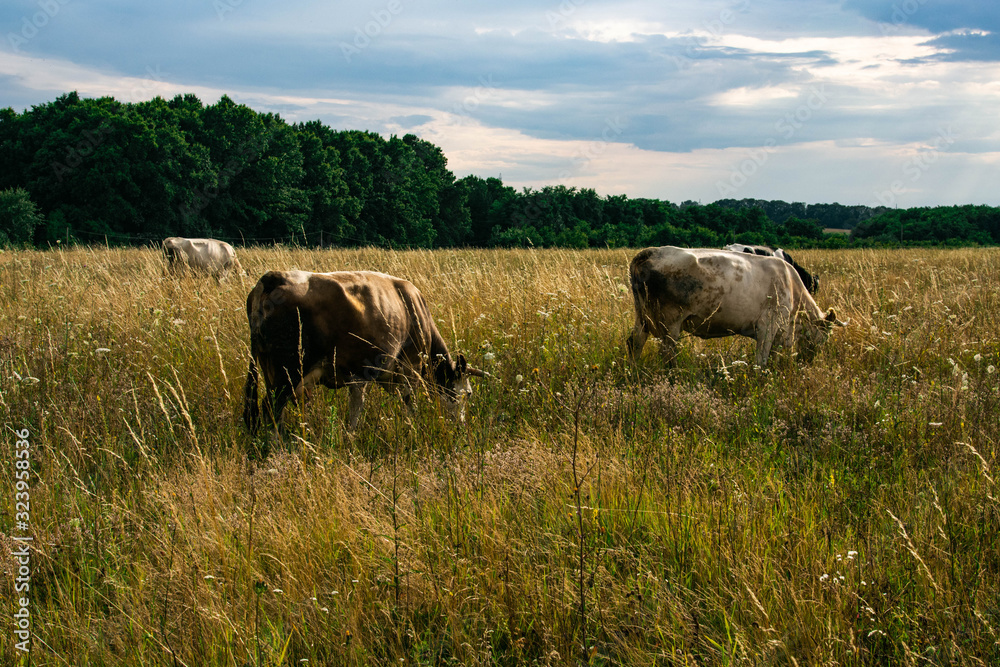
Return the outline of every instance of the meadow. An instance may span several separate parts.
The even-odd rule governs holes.
[[[626,362],[623,343],[634,317],[625,269],[635,250],[408,251],[253,248],[237,250],[247,275],[225,280],[165,277],[158,251],[98,249],[0,253],[0,505],[2,509],[0,659],[2,665],[553,665],[1000,665],[1000,381],[1000,253],[997,249],[798,251],[795,259],[822,277],[817,302],[849,321],[808,365],[781,354],[763,371],[752,367],[753,341],[684,339],[675,369],[665,369],[652,341],[637,365]],[[246,435],[241,416],[249,349],[244,299],[260,274],[272,268],[380,270],[409,279],[422,291],[451,349],[492,375],[475,383],[466,425],[451,425],[428,396],[417,397],[412,417],[394,395],[372,390],[356,434],[345,433],[346,392],[317,391],[306,404],[286,412],[287,440],[278,447]],[[15,580],[15,431],[24,429],[30,442],[31,656],[15,649]]]

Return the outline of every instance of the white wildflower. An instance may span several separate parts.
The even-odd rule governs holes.
[[[98,353],[107,353],[111,351],[109,348],[101,347],[100,348],[96,348],[95,352]]]
[[[996,372],[996,367],[993,365],[989,365],[986,370],[988,374],[992,374]]]
[[[820,582],[824,582],[828,580],[829,579],[829,575],[828,574],[824,574],[820,576]]]
[[[978,353],[972,358],[977,362],[977,363],[982,361],[982,355]]]
[[[490,362],[494,361],[495,357],[495,354],[491,352],[488,352],[484,354],[483,358],[486,362]]]

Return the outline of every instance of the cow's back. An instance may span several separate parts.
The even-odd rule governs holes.
[[[375,272],[338,272],[321,274],[296,271],[273,271],[263,275],[247,299],[247,314],[251,331],[251,353],[269,359],[277,372],[297,364],[307,369],[318,363],[328,363],[336,367],[338,377],[343,378],[364,374],[366,370],[402,356],[414,361],[428,349],[429,327],[433,327],[423,299],[413,285],[406,281]]]
[[[630,271],[637,308],[656,311],[659,315],[651,319],[674,326],[683,321],[683,327],[698,330],[709,321],[711,330],[745,331],[751,329],[760,318],[779,301],[789,307],[794,299],[789,296],[789,283],[794,273],[781,259],[712,249],[691,249],[666,246],[642,250],[633,260]]]

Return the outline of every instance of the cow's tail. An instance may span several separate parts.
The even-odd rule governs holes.
[[[648,297],[649,290],[648,283],[650,276],[649,259],[653,249],[646,249],[634,257],[630,264],[630,285],[637,312],[644,308]]]
[[[260,411],[258,399],[258,372],[255,359],[251,356],[247,377],[244,389],[244,412],[243,416],[244,422],[248,430],[252,435],[256,434],[259,429],[260,423]]]

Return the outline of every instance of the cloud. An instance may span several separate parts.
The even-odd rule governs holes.
[[[503,176],[517,186],[565,180],[579,186],[675,199],[712,198],[716,183],[753,152],[768,149],[769,159],[745,187],[754,195],[806,199],[780,192],[817,192],[817,201],[868,197],[856,184],[877,180],[869,165],[891,170],[896,148],[917,146],[941,127],[953,127],[958,138],[938,172],[973,173],[963,165],[989,166],[1000,142],[993,118],[1000,99],[999,10],[991,3],[950,0],[720,0],[656,3],[649,0],[547,0],[543,3],[434,0],[368,0],[351,4],[295,0],[279,5],[238,0],[180,0],[169,5],[108,0],[54,2],[58,10],[38,19],[38,0],[11,0],[1,5],[0,100],[18,108],[43,103],[73,89],[87,96],[113,95],[126,102],[193,92],[208,104],[225,94],[256,109],[275,112],[292,121],[319,119],[337,129],[366,129],[386,134],[413,132],[442,146],[457,171]],[[929,172],[914,200],[931,194]],[[805,182],[819,172],[822,188]]]

